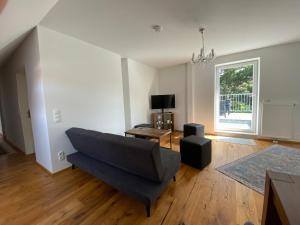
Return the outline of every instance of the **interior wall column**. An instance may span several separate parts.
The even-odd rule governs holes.
[[[195,98],[195,74],[193,66],[191,63],[186,63],[186,80],[187,78],[186,85],[186,95],[187,99],[186,102],[187,102],[187,106],[186,121],[189,123],[191,123],[195,121]]]

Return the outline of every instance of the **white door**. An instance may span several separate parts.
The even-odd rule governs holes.
[[[218,132],[237,132],[242,133],[257,134],[258,108],[259,80],[259,59],[250,59],[252,60],[247,60],[216,65],[215,76],[215,130]]]
[[[24,73],[19,73],[16,75],[17,85],[18,99],[19,109],[19,113],[21,121],[22,128],[24,139],[25,148],[25,152],[26,154],[30,154],[34,153],[34,144],[32,128],[31,118],[29,106],[28,101],[28,95],[26,77]]]

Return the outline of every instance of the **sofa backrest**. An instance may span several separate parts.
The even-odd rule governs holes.
[[[65,132],[70,140],[73,146],[76,150],[93,158],[101,161],[128,172],[157,182],[161,182],[165,171],[162,164],[160,152],[160,147],[158,143],[153,142],[146,140],[133,138],[87,130],[79,128],[71,128]]]

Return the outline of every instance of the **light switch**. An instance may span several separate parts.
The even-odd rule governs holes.
[[[54,109],[53,112],[53,119],[54,123],[60,123],[62,120],[61,115],[61,111],[57,109]]]

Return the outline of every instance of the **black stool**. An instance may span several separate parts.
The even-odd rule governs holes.
[[[190,123],[189,124],[185,124],[184,127],[184,137],[190,136],[191,135],[195,135],[200,137],[204,137],[204,130],[205,126],[200,124]]]
[[[196,168],[201,169],[202,169],[208,165],[211,161],[211,140],[193,135],[184,138],[180,140],[180,145],[181,161],[184,163]]]

